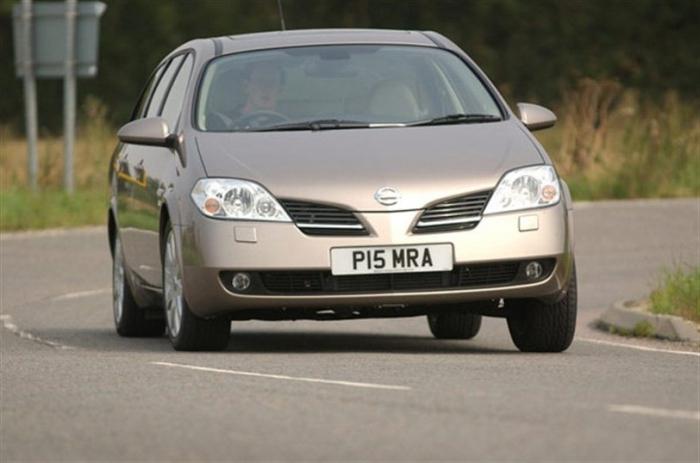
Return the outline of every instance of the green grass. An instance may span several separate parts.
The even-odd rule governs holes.
[[[637,323],[634,327],[632,331],[632,336],[639,337],[653,337],[655,333],[654,334],[654,329],[650,322],[645,320]]]
[[[693,321],[700,324],[700,267],[690,268],[685,268],[677,267],[670,270],[665,270],[663,274],[661,283],[657,289],[651,293],[650,297],[651,303],[651,311],[658,314],[666,314],[677,315]]]
[[[67,227],[102,224],[106,223],[107,205],[107,191],[79,191],[72,195],[68,195],[64,192],[51,190],[35,193],[25,190],[0,190],[0,230],[5,231]]]
[[[644,320],[637,323],[632,330],[617,327],[610,325],[599,324],[600,328],[607,329],[609,333],[627,337],[655,337],[654,327],[648,321]]]

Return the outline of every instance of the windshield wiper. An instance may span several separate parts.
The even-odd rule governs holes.
[[[500,121],[501,117],[488,114],[451,114],[431,119],[407,124],[409,126],[417,126],[440,125],[453,124],[476,123]]]
[[[319,120],[285,123],[272,126],[246,130],[249,131],[283,131],[306,130],[318,131],[321,130],[347,129],[362,128],[369,128],[370,124],[366,122],[348,120],[330,119],[319,119]]]

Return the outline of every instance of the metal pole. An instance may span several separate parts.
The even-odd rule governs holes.
[[[76,0],[66,0],[66,52],[64,86],[64,188],[69,193],[74,192],[73,157],[75,130],[76,106],[75,39],[75,28],[77,12],[77,4]]]
[[[283,31],[286,30],[286,26],[285,22],[284,13],[282,5],[281,0],[277,0],[278,10],[279,16],[280,18],[281,28]]]
[[[32,29],[32,0],[22,0],[22,40],[24,44],[24,51],[23,76],[25,103],[25,120],[28,152],[27,165],[29,186],[34,191],[38,189],[37,177],[38,167],[37,144],[38,134],[36,84],[34,73],[33,58]]]

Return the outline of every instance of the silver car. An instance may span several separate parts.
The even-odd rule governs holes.
[[[221,350],[229,341],[231,320],[343,319],[426,316],[431,334],[440,339],[471,339],[479,332],[482,316],[505,317],[515,345],[522,351],[559,352],[572,343],[577,310],[571,197],[547,155],[530,131],[552,126],[557,119],[549,110],[532,104],[519,104],[516,116],[478,66],[450,40],[434,32],[367,30],[310,30],[252,34],[195,40],[181,46],[165,57],[149,78],[128,123],[118,131],[119,142],[110,163],[109,240],[113,256],[114,318],[118,334],[126,336],[168,335],[176,350]]]

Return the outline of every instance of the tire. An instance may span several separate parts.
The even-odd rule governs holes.
[[[471,339],[477,335],[480,329],[482,316],[478,314],[456,311],[452,312],[447,312],[431,314],[427,316],[429,328],[434,337],[438,339]]]
[[[576,270],[574,265],[570,281],[564,296],[560,301],[548,304],[538,300],[521,300],[511,309],[516,313],[507,319],[508,327],[512,340],[519,350],[525,352],[561,352],[567,349],[571,344],[575,333],[577,310],[577,285]]]
[[[184,297],[182,282],[182,273],[179,258],[179,252],[171,226],[167,223],[164,234],[164,246],[162,259],[163,271],[163,294],[166,323],[169,338],[174,349],[180,351],[220,351],[227,347],[230,335],[230,321],[226,318],[203,319],[197,316],[191,311]]]
[[[155,337],[163,335],[165,327],[164,319],[146,319],[146,311],[137,305],[126,276],[122,247],[118,232],[114,240],[113,251],[112,279],[113,285],[113,315],[116,331],[122,337]]]

